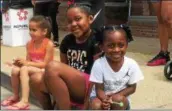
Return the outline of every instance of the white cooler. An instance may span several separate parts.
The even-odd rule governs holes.
[[[17,46],[25,46],[28,41],[30,40],[29,29],[29,21],[32,16],[33,18],[33,8],[25,8],[23,9],[10,9],[5,13],[2,14],[2,31],[3,29],[2,41],[3,45],[12,46],[12,47]]]

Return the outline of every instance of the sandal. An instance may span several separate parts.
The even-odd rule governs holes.
[[[15,100],[10,97],[6,99],[1,102],[1,106],[5,106],[3,107],[8,106],[16,103],[20,100],[17,99]]]
[[[30,110],[30,106],[31,105],[27,104],[21,107],[14,105],[9,106],[8,105],[7,110]]]

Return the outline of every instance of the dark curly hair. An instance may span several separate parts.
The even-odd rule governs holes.
[[[91,6],[88,4],[82,4],[77,3],[69,5],[69,8],[68,6],[67,11],[72,8],[80,8],[82,12],[83,11],[86,15],[93,15],[92,11],[91,10]]]
[[[106,37],[106,32],[109,31],[120,31],[120,30],[124,32],[126,39],[127,43],[133,41],[133,39],[130,28],[126,25],[125,24],[121,24],[121,25],[107,26],[105,26],[96,31],[96,38],[99,43],[99,44],[103,44],[104,41]]]

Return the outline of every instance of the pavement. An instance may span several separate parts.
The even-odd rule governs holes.
[[[1,87],[1,101],[8,97],[9,95],[13,95],[11,94],[13,93],[3,87]],[[33,110],[39,110],[41,109],[37,106],[33,104],[30,104],[30,109]],[[1,110],[5,110],[6,108],[1,106]]]
[[[131,105],[132,109],[172,109],[172,81],[168,81],[164,76],[163,69],[164,71],[164,66],[160,66],[152,67],[146,66],[146,62],[148,61],[159,52],[159,40],[156,38],[152,38],[134,37],[134,41],[130,43],[129,44],[128,50],[126,55],[136,60],[138,63],[144,75],[145,79],[138,83],[136,92],[131,96]],[[5,66],[3,62],[10,61],[14,58],[18,57],[22,57],[24,58],[26,53],[25,51],[25,47],[12,47],[1,45],[1,83],[2,87],[1,88],[7,84],[2,83],[5,82],[9,81],[9,79],[5,79],[4,76],[10,78],[10,73],[11,69],[10,68]],[[55,47],[55,59],[59,61],[59,49]],[[67,33],[68,32],[60,31],[60,41]],[[170,40],[169,45],[169,51],[172,53],[172,43]],[[4,90],[1,90],[1,97],[3,97],[6,95],[3,95]],[[2,75],[3,77],[4,80],[2,80]],[[171,58],[172,54],[170,54]]]

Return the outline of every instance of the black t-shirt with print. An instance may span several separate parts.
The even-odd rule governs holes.
[[[60,52],[61,52],[67,55],[68,62],[68,66],[69,65],[74,68],[79,70],[88,74],[90,74],[91,69],[94,61],[94,55],[100,51],[97,44],[94,32],[92,32],[90,36],[85,42],[80,44],[76,43],[76,40],[74,35],[72,34],[70,34],[66,36],[65,37],[62,41],[60,47]]]

